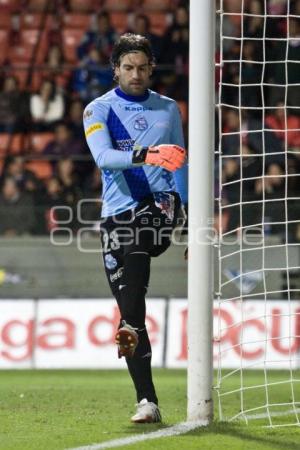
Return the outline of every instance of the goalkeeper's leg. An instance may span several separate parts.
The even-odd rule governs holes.
[[[117,301],[121,317],[121,321],[119,325],[119,329],[116,334],[116,341],[124,325],[124,317],[129,327],[134,328],[133,335],[137,334],[137,344],[131,357],[126,356],[127,353],[120,355],[120,344],[118,347],[119,356],[125,356],[128,368],[136,390],[137,401],[139,402],[145,398],[150,402],[157,404],[157,398],[152,379],[151,362],[152,350],[145,324],[146,307],[145,304],[145,296],[149,280],[150,268],[150,258],[147,252],[139,253],[131,252],[128,248],[128,253],[124,255],[125,249],[121,245],[119,249],[109,251],[109,258],[104,252],[103,257],[107,278],[112,292]],[[109,240],[112,232],[117,227],[111,220],[102,225],[101,233],[102,245],[105,249],[104,242],[108,248],[112,247]],[[124,334],[130,335],[127,328]],[[116,239],[115,233],[113,238]]]
[[[133,355],[126,356],[126,362],[135,387],[138,402],[145,398],[150,402],[157,404],[158,402],[152,378],[151,364],[152,350],[145,323],[146,310],[145,297],[149,280],[150,270],[150,257],[148,253],[140,250],[133,251],[124,255],[124,269],[122,278],[120,282],[121,288],[119,292],[122,318],[125,322],[135,329],[138,337],[138,342]],[[118,335],[124,326],[124,322],[121,321],[121,327],[117,335]]]

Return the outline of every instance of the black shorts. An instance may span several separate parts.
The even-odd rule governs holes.
[[[155,193],[141,201],[136,208],[101,220],[100,232],[102,247],[103,260],[106,273],[112,292],[115,293],[118,289],[123,271],[124,255],[135,252],[143,252],[147,253],[152,257],[160,256],[170,245],[172,232],[179,220],[179,212],[181,203],[179,195],[175,192],[162,192]]]

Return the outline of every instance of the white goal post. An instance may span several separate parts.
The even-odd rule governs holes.
[[[249,0],[190,0],[189,196],[188,334],[188,420],[209,424],[213,416],[213,390],[216,398],[216,414],[219,420],[241,420],[247,423],[255,419],[258,424],[275,427],[300,425],[300,157],[300,5],[297,1]],[[215,110],[217,121],[217,143],[213,139]],[[214,62],[217,55],[216,74],[216,106],[214,95],[215,85]],[[212,240],[211,225],[215,216],[215,234]],[[215,16],[217,33],[216,52],[214,46]],[[215,273],[212,268],[213,253],[217,261]],[[216,372],[216,380],[213,387],[213,359]],[[214,187],[215,191],[215,212],[213,208]],[[228,311],[232,313],[231,320],[227,320]]]
[[[212,223],[213,211],[213,168],[214,148],[213,144],[214,120],[214,29],[215,10],[214,2],[210,0],[190,0],[190,68],[189,97],[189,245],[188,268],[188,421],[200,421],[202,425],[206,425],[212,420],[213,412],[212,389],[212,313],[213,291],[212,268],[212,246],[208,236],[208,226]]]

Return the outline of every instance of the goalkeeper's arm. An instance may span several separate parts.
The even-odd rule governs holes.
[[[177,145],[169,144],[161,144],[156,146],[142,147],[135,147],[133,152],[132,163],[135,166],[145,165],[144,164],[162,167],[170,171],[175,171],[183,166],[185,162],[186,158],[186,151],[181,147]]]

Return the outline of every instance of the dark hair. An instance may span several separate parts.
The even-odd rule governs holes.
[[[123,34],[115,44],[112,51],[111,59],[111,63],[114,68],[120,64],[120,59],[123,55],[134,52],[140,51],[145,53],[149,60],[150,64],[154,65],[155,61],[150,42],[146,37],[139,35],[131,33]]]
[[[49,98],[50,101],[53,101],[55,98],[57,91],[57,89],[55,81],[49,78],[44,78],[41,83],[39,90],[40,93],[42,89],[42,87],[46,84],[50,84],[51,86],[51,92]]]
[[[103,12],[99,12],[97,15],[97,18],[98,20],[102,18],[105,18],[110,21],[110,16],[108,12],[106,11],[101,11]]]

